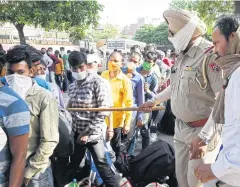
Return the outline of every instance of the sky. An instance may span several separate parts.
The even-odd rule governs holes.
[[[100,14],[101,17],[100,22],[102,24],[107,24],[105,23],[112,24],[122,26],[128,25],[132,23],[136,23],[138,17],[156,18],[157,22],[159,19],[159,23],[163,21],[162,15],[163,11],[167,9],[171,0],[97,0],[100,4],[104,5],[104,10]]]

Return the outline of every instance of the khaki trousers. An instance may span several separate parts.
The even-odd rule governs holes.
[[[179,187],[216,187],[216,183],[207,183],[203,185],[203,184],[199,182],[197,178],[195,177],[194,170],[199,164],[203,163],[207,164],[215,162],[217,156],[219,152],[221,143],[220,143],[219,139],[220,139],[219,133],[217,133],[213,138],[214,142],[213,140],[208,146],[208,151],[205,156],[201,159],[191,160],[189,160],[190,156],[189,155],[190,145],[192,141],[192,140],[196,139],[198,135],[202,128],[193,128],[189,126],[185,123],[178,119],[176,119],[175,126],[174,144],[175,146],[176,169],[176,176],[178,181]]]

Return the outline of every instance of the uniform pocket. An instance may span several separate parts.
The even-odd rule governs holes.
[[[195,85],[196,71],[185,71],[187,70],[183,71],[182,75],[181,76],[181,80],[182,84],[181,85],[183,92],[188,93],[190,93],[192,88],[192,86],[194,86]]]

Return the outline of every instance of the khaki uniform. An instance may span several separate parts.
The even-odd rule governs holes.
[[[202,163],[210,163],[214,162],[219,151],[220,144],[218,139],[214,135],[213,141],[208,146],[208,153],[201,159],[189,161],[189,150],[192,140],[196,139],[202,127],[190,127],[188,123],[204,119],[209,118],[213,106],[215,101],[215,93],[219,92],[222,84],[221,71],[217,66],[214,66],[215,55],[210,55],[207,59],[205,66],[204,66],[208,83],[205,87],[203,72],[203,63],[205,55],[204,53],[211,44],[203,38],[199,38],[189,50],[186,54],[181,53],[178,60],[172,68],[171,79],[171,105],[172,111],[176,117],[175,132],[174,140],[176,155],[176,173],[179,184],[179,187],[199,187],[203,186],[197,179],[194,174],[195,167]]]

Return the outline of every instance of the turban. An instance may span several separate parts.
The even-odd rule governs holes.
[[[163,16],[168,24],[169,26],[169,30],[174,34],[175,34],[185,26],[189,21],[193,19],[193,20],[196,25],[196,29],[194,33],[192,38],[193,38],[204,35],[205,34],[207,30],[206,25],[203,21],[202,22],[198,16],[197,18],[196,12],[192,12],[185,10],[176,10],[170,9],[165,11],[164,10]]]

